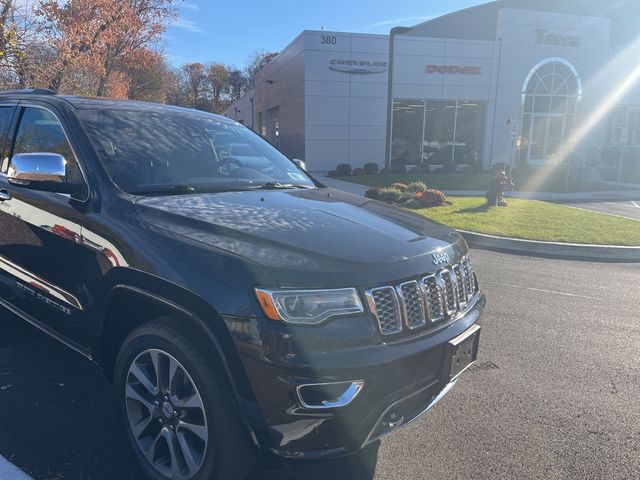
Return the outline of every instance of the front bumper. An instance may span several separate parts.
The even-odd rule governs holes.
[[[263,449],[280,457],[306,459],[333,457],[351,454],[384,435],[420,417],[436,404],[456,384],[444,373],[447,362],[447,343],[476,324],[485,306],[485,297],[481,293],[459,319],[439,330],[417,337],[391,343],[364,341],[339,335],[340,326],[322,331],[322,339],[318,332],[306,328],[301,335],[266,319],[249,320],[226,319],[257,401],[257,407],[246,412],[260,445]],[[297,390],[300,385],[352,381],[358,379],[365,381],[362,390],[348,405],[337,408],[319,409],[306,408],[301,404]],[[338,348],[332,349],[322,342],[327,339],[325,333],[343,339]],[[311,336],[305,342],[304,333]]]

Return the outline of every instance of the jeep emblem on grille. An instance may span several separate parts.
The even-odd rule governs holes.
[[[438,253],[432,254],[432,257],[434,265],[439,265],[447,263],[447,264],[450,263],[450,258],[449,254],[445,252],[446,253]]]

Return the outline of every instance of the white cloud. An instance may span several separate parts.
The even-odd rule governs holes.
[[[378,30],[383,27],[406,26],[410,26],[432,19],[436,17],[435,15],[425,15],[423,16],[414,16],[399,18],[390,19],[384,20],[370,24],[361,28],[357,31]]]
[[[178,28],[192,33],[205,33],[194,21],[184,18],[180,17],[172,23],[172,27]]]
[[[186,10],[197,11],[201,10],[200,9],[200,6],[197,5],[187,1],[184,1],[179,4],[180,8],[182,8]]]

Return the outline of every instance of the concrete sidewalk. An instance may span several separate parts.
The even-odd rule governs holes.
[[[640,201],[640,188],[639,190],[582,192],[562,193],[534,192],[508,192],[505,196],[516,198],[522,198],[561,203],[597,202],[612,201]],[[329,187],[362,196],[370,187],[350,182],[347,182],[324,176],[319,176],[318,180]],[[454,196],[484,196],[487,191],[471,191],[465,190],[459,191],[449,190],[445,190],[444,194]]]
[[[26,474],[20,470],[1,456],[0,457],[0,480],[32,480],[31,477]]]

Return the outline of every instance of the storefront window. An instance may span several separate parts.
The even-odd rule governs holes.
[[[577,103],[581,95],[580,81],[574,68],[567,62],[561,59],[549,59],[538,64],[530,73],[525,83],[523,91],[523,111],[521,141],[524,157],[529,163],[538,164],[547,162],[560,163],[563,158],[567,140],[573,128],[576,111]]]
[[[393,102],[393,120],[392,163],[411,164],[417,164],[421,163],[420,154],[420,146],[422,142],[424,118],[424,100],[404,100]]]
[[[394,105],[394,114],[392,144],[392,162],[408,164],[427,165],[444,168],[445,171],[455,171],[459,165],[479,165],[482,160],[482,154],[486,107],[484,102],[471,101],[407,100],[395,100]]]

